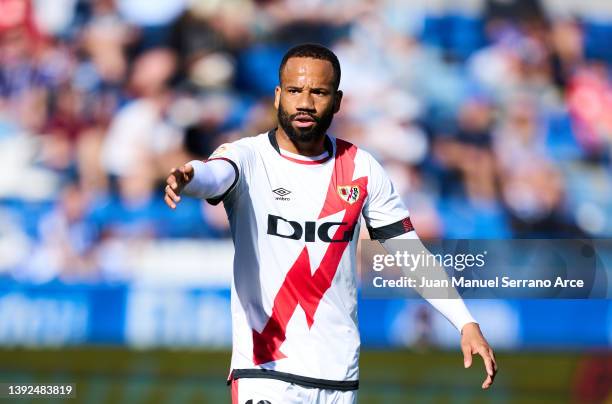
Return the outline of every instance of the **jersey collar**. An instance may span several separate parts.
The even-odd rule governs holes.
[[[301,164],[310,165],[315,165],[324,163],[330,159],[333,155],[333,145],[331,140],[328,135],[325,136],[324,147],[327,152],[328,156],[318,160],[305,160],[294,158],[282,153],[275,136],[276,132],[276,128],[268,131],[268,137],[270,142],[272,146],[280,156],[290,161]]]

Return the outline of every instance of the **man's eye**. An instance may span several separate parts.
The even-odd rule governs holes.
[[[291,93],[296,93],[299,91],[296,89],[289,89],[288,92]]]

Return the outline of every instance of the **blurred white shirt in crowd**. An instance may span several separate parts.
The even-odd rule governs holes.
[[[186,6],[186,0],[174,0],[170,1],[164,0],[118,0],[118,8],[121,16],[131,23],[140,26],[157,26],[169,24],[179,16],[184,10]]]

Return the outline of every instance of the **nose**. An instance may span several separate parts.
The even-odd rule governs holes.
[[[297,101],[296,108],[299,111],[315,111],[314,100],[312,96],[309,91],[304,91],[302,92],[301,92]]]

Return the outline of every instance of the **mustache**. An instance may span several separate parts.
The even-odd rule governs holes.
[[[293,120],[300,117],[308,117],[310,118],[317,123],[319,123],[320,119],[314,115],[311,114],[306,112],[298,112],[298,113],[290,115],[288,119]]]

